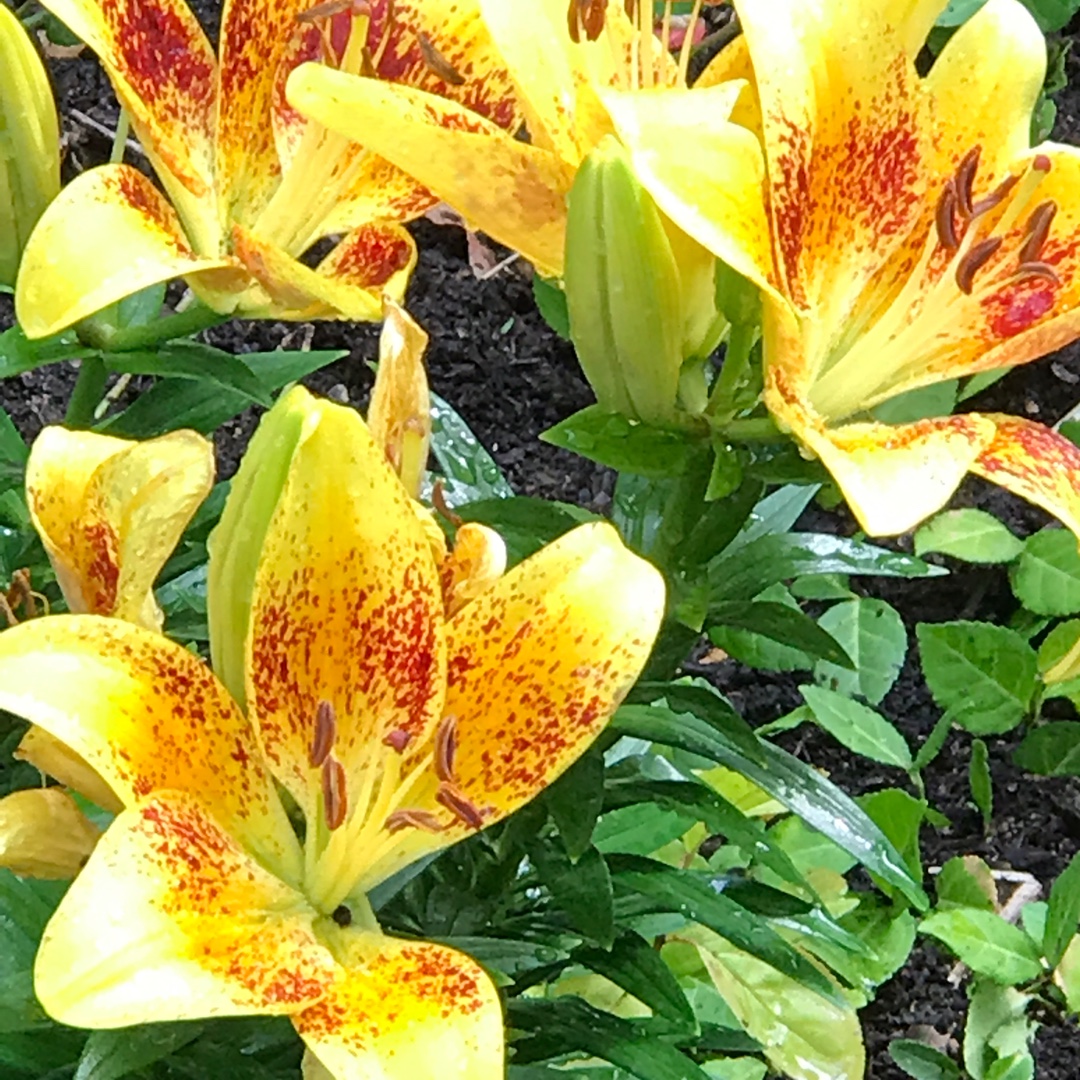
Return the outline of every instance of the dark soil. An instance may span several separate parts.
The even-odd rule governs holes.
[[[601,511],[609,505],[612,479],[608,472],[538,441],[539,433],[592,400],[571,350],[539,318],[525,274],[513,265],[486,281],[477,280],[469,268],[463,233],[424,221],[413,226],[422,253],[408,298],[410,310],[431,336],[428,364],[432,388],[457,408],[521,493],[573,501]],[[980,854],[993,868],[1028,871],[1047,887],[1080,848],[1080,781],[1034,779],[1011,766],[1009,739],[991,742],[995,816],[987,833],[970,801],[967,777],[970,738],[955,732],[926,774],[929,799],[951,821],[948,828],[923,832],[925,866],[935,868],[956,854]],[[961,1040],[966,1003],[965,992],[946,981],[952,962],[928,944],[919,944],[906,966],[863,1013],[869,1060],[868,1075],[876,1080],[904,1080],[887,1055],[888,1041],[922,1025]],[[209,332],[207,341],[240,353],[310,342],[312,348],[347,348],[349,356],[305,380],[312,389],[362,405],[372,382],[366,362],[376,356],[377,327],[324,323],[306,326],[239,322]],[[1003,573],[951,564],[949,578],[878,585],[872,591],[898,608],[911,631],[917,622],[969,618],[1003,621],[1014,607]],[[93,126],[114,129],[118,111],[109,85],[89,54],[51,63],[62,111],[68,176],[107,158],[111,139]],[[982,410],[1010,412],[1053,423],[1080,399],[1080,344],[1002,379],[971,405]],[[26,437],[61,417],[74,380],[74,365],[59,364],[0,383],[0,402]],[[800,703],[797,675],[767,675],[726,660],[708,672],[754,724],[776,719]],[[899,783],[896,774],[850,755],[820,731],[803,728],[784,737],[785,746],[824,770],[846,791],[856,794]],[[939,715],[921,678],[914,644],[902,674],[883,706],[916,746],[929,733]],[[1080,1075],[1080,1030],[1072,1025],[1042,1027],[1036,1045],[1039,1080],[1076,1080]],[[1028,535],[1048,520],[1038,510],[978,481],[971,481],[957,495],[956,505],[975,505],[991,510],[1019,535]],[[1056,138],[1080,144],[1080,57],[1068,62],[1072,87],[1060,96]],[[256,419],[251,411],[217,434],[221,476],[230,476]],[[855,530],[847,516],[811,510],[806,526],[845,534]],[[10,300],[0,295],[0,330],[12,323]]]

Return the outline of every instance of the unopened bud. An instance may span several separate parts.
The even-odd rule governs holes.
[[[73,879],[89,857],[101,833],[82,813],[70,795],[58,788],[37,788],[16,792],[0,799],[0,866],[22,876],[60,880]]]
[[[57,113],[45,68],[29,35],[13,11],[0,3],[0,284],[14,285],[22,251],[37,220],[60,189],[60,149]]]

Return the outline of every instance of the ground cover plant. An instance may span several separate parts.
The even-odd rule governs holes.
[[[1072,439],[1074,388],[1070,343],[1080,337],[1079,170],[1067,0],[830,4],[460,0],[186,4],[55,0],[0,10],[0,369],[0,962],[0,1062],[11,1077],[552,1078],[1068,1077],[1080,1067],[1079,515],[1080,455]]]

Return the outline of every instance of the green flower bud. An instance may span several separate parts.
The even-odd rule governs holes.
[[[602,408],[633,419],[661,425],[675,421],[679,412],[680,372],[686,359],[707,355],[724,330],[715,305],[714,258],[666,218],[633,174],[628,153],[614,137],[608,137],[582,162],[569,195],[564,279],[571,337],[583,369]]]
[[[245,703],[245,651],[254,581],[265,537],[308,422],[317,415],[312,410],[314,399],[301,387],[295,387],[283,395],[261,421],[250,442],[234,478],[219,522],[209,537],[207,609],[213,669],[237,702]]]
[[[15,14],[5,4],[0,4],[0,284],[14,285],[22,251],[37,220],[60,189],[59,131],[56,110],[46,71],[33,42]]]

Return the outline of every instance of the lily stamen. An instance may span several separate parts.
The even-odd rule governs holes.
[[[449,715],[442,718],[436,731],[434,742],[434,769],[439,780],[446,783],[454,783],[453,767],[457,744],[456,732],[457,720],[455,716]]]
[[[337,732],[335,710],[330,702],[323,700],[318,703],[316,711],[315,728],[309,755],[310,764],[315,768],[321,768],[328,758],[336,740]]]
[[[445,827],[433,812],[415,809],[400,809],[391,813],[385,820],[384,827],[388,833],[395,833],[407,828],[417,828],[430,833],[438,833],[444,831]]]
[[[1002,237],[990,237],[977,243],[958,261],[955,272],[955,281],[963,293],[970,295],[973,288],[974,278],[978,271],[988,263],[1002,246],[1003,241]]]
[[[1027,224],[1027,237],[1019,253],[1019,261],[1021,265],[1037,263],[1048,238],[1051,225],[1057,212],[1057,204],[1052,200],[1047,200],[1039,205],[1031,215]]]
[[[981,155],[981,147],[976,145],[962,160],[955,173],[955,192],[957,197],[958,207],[962,215],[969,220],[975,217],[973,199],[973,187]]]
[[[435,796],[436,801],[447,809],[465,824],[471,828],[479,830],[485,826],[482,811],[451,783],[441,783]]]
[[[399,753],[403,753],[411,740],[411,735],[408,731],[399,728],[392,731],[383,738],[383,744],[389,746]]]
[[[458,86],[464,85],[466,81],[465,77],[439,52],[428,35],[421,31],[416,35],[426,67],[434,74],[449,85]]]
[[[956,228],[956,212],[960,206],[956,182],[951,178],[944,186],[936,208],[935,217],[935,225],[940,245],[949,253],[954,253],[959,249],[960,241]]]
[[[341,827],[346,818],[348,807],[345,770],[341,763],[332,756],[326,759],[322,767],[322,790],[324,805],[324,814],[327,828],[332,832]]]

